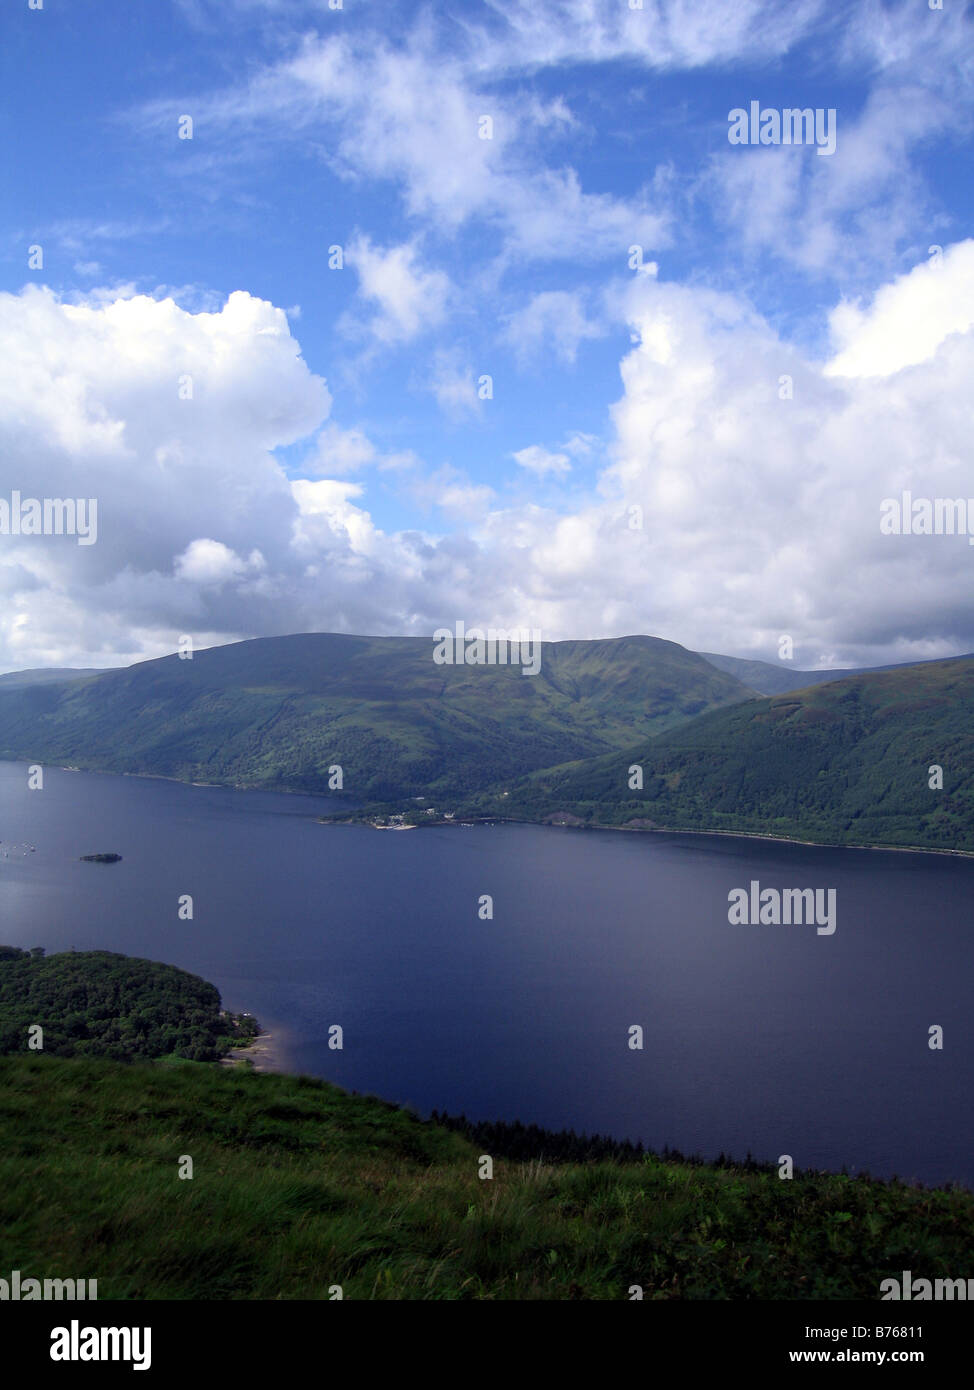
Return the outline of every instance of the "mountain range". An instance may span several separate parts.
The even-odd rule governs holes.
[[[793,669],[786,663],[775,664],[763,661],[730,657],[711,653],[699,653],[720,669],[735,676],[743,683],[761,694],[774,695],[855,676],[902,670],[917,666],[936,664],[932,660],[915,663],[902,663],[866,668],[822,668],[809,670]]]
[[[778,835],[830,843],[909,845],[974,851],[973,657],[864,671],[791,671],[766,663],[689,651],[673,642],[647,636],[543,643],[539,674],[526,676],[517,665],[436,665],[432,639],[312,633],[247,641],[103,672],[15,673],[25,681],[0,678],[0,757],[256,788],[342,794],[351,808],[398,809],[421,797],[464,814],[622,827],[712,830]]]
[[[329,791],[330,767],[341,766],[344,792],[360,800],[481,791],[536,769],[626,747],[712,709],[754,696],[740,681],[673,642],[646,636],[544,643],[539,674],[527,677],[517,666],[436,665],[432,638],[302,634],[248,641],[195,652],[191,660],[171,656],[80,679],[0,690],[0,757],[36,759],[90,769],[159,775],[188,780],[312,792]]]

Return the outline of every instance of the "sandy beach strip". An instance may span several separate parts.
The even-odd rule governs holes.
[[[280,1055],[273,1034],[264,1032],[258,1035],[251,1046],[232,1049],[221,1061],[221,1065],[230,1066],[251,1062],[255,1071],[262,1072],[281,1072],[286,1070],[281,1061]]]

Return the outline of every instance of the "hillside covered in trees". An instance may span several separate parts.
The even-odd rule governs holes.
[[[961,658],[848,678],[704,714],[692,722],[625,750],[532,774],[512,788],[507,798],[483,798],[476,809],[528,820],[564,819],[571,823],[640,828],[742,832],[805,839],[822,843],[927,847],[974,852],[974,658]],[[642,786],[633,787],[633,767],[641,770]]]
[[[253,1016],[222,1012],[219,992],[211,983],[173,966],[104,951],[64,952],[47,957],[40,947],[28,952],[9,946],[0,946],[0,1053],[22,1053],[30,1049],[57,1056],[101,1057],[119,1060],[144,1060],[168,1056],[200,1061],[215,1061],[233,1046],[247,1044],[259,1029]],[[42,1034],[30,1032],[40,1026]]]

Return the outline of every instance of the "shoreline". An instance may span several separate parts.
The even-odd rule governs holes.
[[[378,830],[395,829],[469,827],[500,824],[533,826],[563,830],[620,832],[634,834],[689,835],[731,837],[833,850],[859,850],[916,854],[934,854],[974,860],[974,851],[905,845],[879,844],[852,844],[800,839],[796,837],[756,832],[639,825],[613,825],[596,822],[571,823],[539,819],[528,819],[499,815],[486,816],[470,816],[449,821],[422,821],[410,826],[395,827],[373,826],[366,820],[335,817],[317,817],[318,824],[338,826],[357,825],[361,828]]]
[[[489,824],[535,825],[561,829],[596,830],[654,834],[687,835],[710,835],[791,844],[815,848],[941,855],[974,860],[974,850],[951,849],[908,845],[874,844],[851,844],[802,839],[795,836],[775,835],[763,832],[648,826],[610,825],[594,822],[571,825],[539,819],[524,819],[500,815],[468,817],[464,820],[421,822],[415,825],[398,827],[377,827],[347,818],[314,816],[316,823],[325,825],[362,824],[365,829],[406,829],[460,825]],[[266,792],[325,799],[326,793],[301,791],[285,788],[268,788],[226,783],[200,783],[159,774],[121,772],[60,766],[59,770],[166,781],[189,787],[218,789],[248,792]],[[26,761],[22,759],[3,759],[14,763]]]
[[[250,1063],[254,1072],[285,1074],[298,1074],[288,1072],[281,1062],[281,1056],[273,1034],[269,1032],[260,1032],[249,1045],[232,1048],[217,1064],[222,1067],[234,1068]]]
[[[758,832],[719,830],[674,829],[663,827],[635,827],[594,824],[579,827],[557,826],[553,828],[616,830],[626,831],[630,833],[708,835],[753,839],[775,843],[783,843],[823,849],[858,850],[920,854],[935,854],[974,859],[974,851],[913,846],[878,844],[851,844],[797,839],[792,836],[779,836]],[[549,822],[525,822],[543,824]]]
[[[361,1092],[314,1073],[289,1069],[282,1066],[272,1041],[274,1034],[265,1032],[258,1035],[251,1046],[234,1049],[214,1065],[234,1070],[251,1061],[254,1072],[298,1078],[303,1076],[340,1091],[344,1096],[365,1100],[375,1100],[402,1113],[418,1117],[424,1123],[438,1123],[450,1130],[458,1131],[462,1117],[440,1111],[438,1119],[436,1108],[428,1116],[399,1101],[389,1101],[371,1091]],[[795,1168],[796,1177],[845,1177],[871,1186],[919,1188],[927,1192],[962,1191],[974,1196],[974,1187],[955,1179],[947,1179],[939,1183],[929,1183],[916,1178],[903,1178],[896,1174],[879,1176],[869,1170],[855,1167],[850,1172],[846,1164],[836,1168]],[[714,1169],[722,1166],[720,1158],[708,1158],[696,1152],[688,1154],[667,1144],[661,1149],[653,1149],[638,1141],[581,1130],[579,1138],[607,1139],[613,1145],[639,1144],[645,1156],[680,1164]],[[756,1172],[773,1173],[777,1167],[776,1160],[754,1160],[749,1151],[744,1158],[725,1154],[725,1164],[734,1167],[751,1167]],[[561,1137],[569,1131],[531,1125],[542,1136]],[[505,1130],[515,1127],[517,1120],[470,1122],[475,1129],[479,1123],[496,1124]]]
[[[139,779],[164,781],[186,787],[215,789],[239,792],[253,792],[273,795],[277,794],[318,799],[331,799],[332,793],[308,791],[286,787],[270,787],[259,785],[217,782],[203,782],[161,774],[142,772],[119,771],[101,768],[88,768],[69,765],[51,764],[55,770],[101,776],[114,776]],[[0,758],[0,762],[29,765],[32,760],[18,757]]]

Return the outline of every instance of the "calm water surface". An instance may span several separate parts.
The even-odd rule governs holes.
[[[28,791],[26,764],[0,763],[0,941],[27,947],[115,950],[176,964],[214,982],[229,1008],[251,1010],[275,1036],[283,1066],[416,1107],[607,1133],[706,1155],[793,1156],[796,1164],[974,1185],[974,1054],[970,990],[974,972],[974,862],[932,855],[832,850],[713,837],[586,832],[538,827],[429,828],[402,834],[317,824],[328,799],[190,787],[162,781],[45,769],[44,791]],[[730,926],[727,893],[753,879],[765,886],[836,888],[838,930],[829,938],[809,926]],[[78,855],[106,851],[124,855],[116,866],[79,863]],[[176,900],[187,892],[194,898],[194,921],[179,921]],[[927,1048],[928,1027],[944,1027],[944,1051]],[[344,1051],[328,1050],[328,1027],[344,1028]],[[480,895],[493,896],[494,920],[478,920]],[[627,1046],[633,1023],[644,1029],[643,1051]]]

